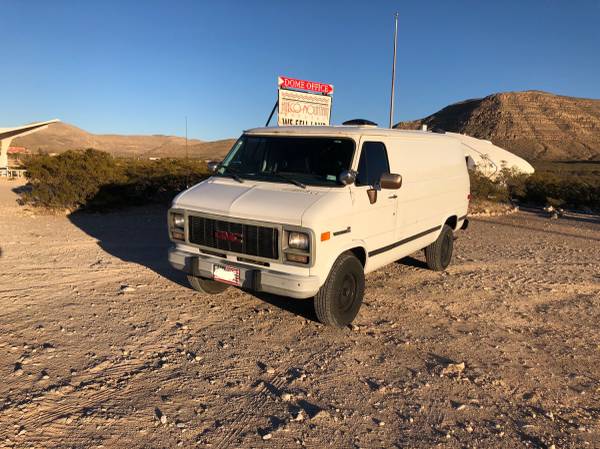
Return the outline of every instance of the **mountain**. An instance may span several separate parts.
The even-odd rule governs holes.
[[[69,124],[65,123],[56,123],[41,131],[22,137],[14,139],[12,145],[18,147],[24,147],[33,152],[40,150],[51,153],[58,153],[69,150],[92,148],[109,152],[115,156],[134,157],[186,157],[186,145],[185,138],[181,137],[160,135],[106,135],[93,134]],[[188,139],[188,151],[189,157],[206,159],[223,157],[233,144],[234,139],[228,139],[211,142],[207,142],[195,139]]]
[[[419,120],[398,123],[396,127],[404,129],[420,129],[424,123],[431,129],[438,128],[447,131],[456,132],[491,141],[495,144],[529,160],[600,160],[600,100],[562,96],[540,91],[498,93],[479,99],[472,99],[450,105],[431,115]]]

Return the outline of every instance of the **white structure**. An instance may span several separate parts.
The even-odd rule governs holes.
[[[61,120],[55,119],[50,121],[33,123],[13,128],[0,128],[0,171],[5,172],[8,168],[8,149],[12,141],[16,137],[18,137],[33,133],[46,128],[53,123],[59,122]]]
[[[534,168],[524,159],[502,148],[495,145],[489,141],[475,138],[462,134],[446,132],[445,135],[453,137],[460,141],[464,150],[465,155],[469,169],[477,168],[482,174],[490,178],[494,178],[505,168],[517,170],[525,174],[534,174]]]
[[[212,177],[183,192],[174,199],[168,220],[171,240],[175,243],[168,255],[172,266],[187,273],[191,286],[202,293],[215,294],[232,285],[298,298],[314,297],[316,315],[324,323],[342,327],[353,320],[362,302],[364,287],[364,275],[423,248],[428,266],[434,270],[444,270],[451,261],[455,231],[466,227],[469,192],[469,179],[462,146],[455,138],[443,134],[378,128],[372,125],[262,128],[246,131],[222,162],[208,164],[214,172]]]

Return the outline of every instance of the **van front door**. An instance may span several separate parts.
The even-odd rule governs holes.
[[[381,253],[386,247],[394,242],[397,210],[397,191],[393,190],[383,189],[379,186],[379,181],[382,174],[391,172],[386,147],[384,143],[375,139],[363,138],[361,145],[361,152],[357,169],[358,173],[355,184],[351,188],[354,216],[352,228],[354,234],[361,237],[365,240],[370,257]],[[376,201],[372,203],[372,197],[368,192],[374,190],[377,196]]]

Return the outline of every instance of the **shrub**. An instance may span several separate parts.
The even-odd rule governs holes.
[[[554,171],[547,169],[552,165],[545,163],[546,169],[537,172],[532,175],[525,175],[515,171],[505,169],[493,181],[476,171],[470,171],[471,189],[471,194],[474,200],[489,200],[503,202],[514,200],[524,203],[541,206],[551,205],[557,207],[569,207],[600,210],[600,176],[591,170],[574,172],[566,172],[563,167],[560,171]]]
[[[205,163],[195,160],[171,159],[162,159],[158,161],[135,161],[126,159],[118,161],[123,175],[123,181],[111,183],[102,186],[95,196],[89,200],[85,207],[92,209],[104,209],[118,207],[141,205],[153,202],[169,203],[176,194],[197,183],[207,177],[207,168]]]
[[[471,189],[470,191],[472,199],[477,200],[491,200],[501,202],[507,202],[509,199],[509,193],[505,184],[496,180],[492,180],[476,170],[469,170],[470,184]]]
[[[88,200],[98,193],[101,186],[114,182],[118,182],[121,177],[114,160],[108,153],[89,149],[84,151],[68,151],[55,157],[43,154],[29,157],[24,161],[26,176],[31,186],[30,190],[22,194],[22,201],[35,205],[56,208],[76,208],[86,204]]]
[[[179,192],[205,178],[207,174],[206,164],[197,160],[163,159],[156,161],[141,161],[130,159],[116,159],[106,152],[90,149],[83,151],[68,151],[57,156],[39,155],[29,157],[25,162],[26,175],[32,188],[22,194],[22,201],[38,206],[75,209],[79,208],[102,209],[145,204],[151,202],[168,202]]]

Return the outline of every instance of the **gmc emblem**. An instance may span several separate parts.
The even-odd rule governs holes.
[[[219,240],[222,240],[232,242],[239,243],[241,244],[243,240],[243,237],[241,233],[237,233],[220,230],[216,230],[218,231],[215,231],[215,238]]]

